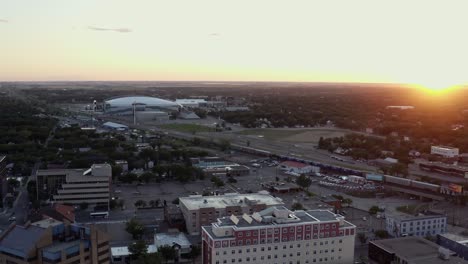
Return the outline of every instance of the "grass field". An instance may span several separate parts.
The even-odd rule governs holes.
[[[186,133],[191,133],[206,132],[210,132],[215,130],[215,129],[210,127],[196,124],[178,124],[175,123],[171,124],[165,124],[160,126],[161,128],[173,130]]]
[[[330,128],[313,128],[311,129],[254,129],[246,130],[238,132],[238,134],[257,136],[260,136],[268,140],[280,141],[291,142],[298,142],[317,143],[321,137],[325,138],[334,137],[338,137],[343,136],[349,132],[343,130]]]

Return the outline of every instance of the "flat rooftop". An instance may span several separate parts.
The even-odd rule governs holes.
[[[200,208],[207,208],[211,207],[218,208],[224,208],[228,206],[242,206],[257,204],[265,204],[268,206],[283,205],[284,203],[280,198],[274,197],[267,193],[258,193],[245,194],[233,193],[228,193],[223,195],[215,196],[208,196],[194,195],[187,197],[183,197],[179,198],[180,203],[184,205],[189,210],[196,210]]]
[[[27,255],[35,246],[36,242],[46,233],[46,229],[36,226],[31,225],[27,227],[19,226],[15,226],[10,230],[4,232],[8,232],[0,241],[0,247],[2,247],[16,251],[22,255],[23,257]]]
[[[49,227],[53,227],[55,226],[62,225],[63,223],[52,218],[48,218],[50,219],[43,219],[43,220],[32,223],[31,225],[34,226],[46,229]]]
[[[390,214],[386,214],[387,218],[393,218],[400,221],[407,221],[412,220],[410,221],[417,220],[421,220],[437,218],[447,217],[446,215],[433,213],[429,213],[417,215],[412,215],[401,212],[395,211]]]
[[[449,264],[453,264],[457,263],[462,264],[468,263],[468,261],[458,258],[451,256],[449,260],[443,260],[439,258],[439,245],[436,244],[426,239],[419,237],[402,237],[404,238],[399,238],[380,240],[373,241],[369,242],[379,247],[390,253],[392,253],[411,262],[415,264],[437,264],[442,263]]]
[[[445,234],[438,234],[441,236],[464,245],[468,245],[468,236],[466,236],[459,234],[447,233],[443,233]]]

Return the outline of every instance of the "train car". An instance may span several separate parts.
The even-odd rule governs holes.
[[[272,154],[271,152],[263,150],[253,148],[239,145],[235,144],[233,144],[231,145],[232,149],[248,153],[252,154],[266,157],[270,157]]]
[[[384,175],[384,182],[387,183],[399,185],[404,186],[411,186],[411,180],[399,177],[392,176],[386,175]]]
[[[440,185],[433,184],[424,182],[416,181],[413,180],[411,184],[411,188],[412,187],[429,191],[439,193],[440,191]]]

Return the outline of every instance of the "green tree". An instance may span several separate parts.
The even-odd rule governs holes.
[[[312,182],[310,178],[311,177],[306,176],[305,174],[301,174],[297,179],[296,183],[301,187],[307,190],[310,186]]]
[[[119,165],[113,165],[112,168],[112,179],[116,179],[116,178],[120,177],[123,171],[122,167]]]
[[[293,204],[291,208],[293,210],[303,210],[304,208],[302,204],[298,202],[297,202]]]
[[[193,245],[191,246],[191,250],[188,254],[188,258],[190,258],[194,264],[196,259],[201,253],[201,248],[197,245]]]
[[[143,200],[139,199],[141,200],[138,200],[134,203],[135,207],[139,208],[144,207],[146,207],[147,203]]]
[[[128,233],[132,235],[133,239],[137,239],[141,237],[142,236],[144,232],[144,228],[142,224],[135,219],[133,217],[131,220],[126,223],[126,229],[125,229]]]
[[[359,233],[357,234],[359,241],[362,243],[360,244],[364,244],[366,243],[368,238],[367,237],[365,234],[366,233]]]
[[[133,243],[128,246],[128,250],[131,254],[132,259],[139,259],[137,258],[144,256],[146,253],[147,255],[148,246],[145,241],[141,240],[137,240],[137,241]]]
[[[224,151],[229,150],[231,146],[231,145],[230,141],[226,139],[222,139],[221,141],[220,139],[219,146],[222,151]]]
[[[139,180],[142,181],[146,182],[144,183],[148,183],[152,180],[151,179],[155,178],[155,175],[153,173],[149,172],[146,172],[142,174],[139,176]]]
[[[162,258],[160,253],[158,252],[154,252],[156,253],[148,253],[141,256],[137,259],[131,262],[133,264],[161,264],[162,262]]]
[[[374,205],[375,206],[372,206],[369,210],[369,214],[374,215],[378,213],[380,211],[379,207]]]
[[[377,230],[374,232],[376,237],[383,239],[387,238],[389,237],[389,233],[385,230]]]
[[[344,198],[343,200],[342,198],[342,203],[347,205],[347,207],[350,207],[353,202],[353,200],[349,198]]]
[[[168,245],[166,245],[158,248],[158,252],[160,252],[162,257],[166,262],[167,263],[172,260],[174,260],[176,256],[176,252],[174,248]]]

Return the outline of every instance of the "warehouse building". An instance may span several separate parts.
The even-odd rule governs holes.
[[[371,241],[369,243],[368,253],[370,264],[468,264],[468,262],[455,256],[450,250],[440,247],[436,244],[426,239],[419,237],[405,237],[401,238],[388,239]]]
[[[438,155],[449,158],[457,157],[459,154],[459,149],[457,148],[445,146],[431,146],[431,154]]]

